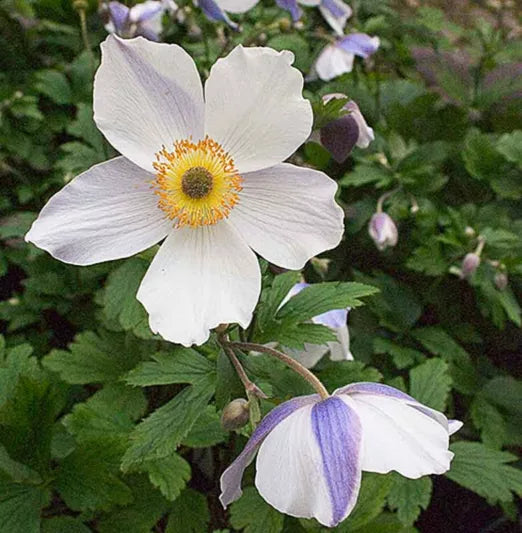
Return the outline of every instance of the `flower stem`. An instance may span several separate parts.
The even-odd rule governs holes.
[[[267,397],[256,384],[249,379],[241,363],[234,352],[231,344],[224,336],[219,339],[226,354],[234,367],[235,370],[245,389],[247,396],[255,396],[259,398],[265,398]]]
[[[227,347],[236,348],[247,351],[254,351],[266,353],[280,360],[305,379],[323,399],[329,398],[329,394],[327,390],[320,380],[310,371],[297,361],[284,353],[272,348],[260,344],[245,342],[226,342]]]

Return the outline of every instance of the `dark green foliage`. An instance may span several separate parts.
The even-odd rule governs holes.
[[[353,72],[327,82],[307,81],[304,95],[312,102],[316,129],[341,116],[347,99],[354,99],[377,137],[366,150],[355,149],[346,163],[336,164],[322,146],[309,141],[290,161],[323,170],[340,184],[337,199],[345,211],[346,233],[339,247],[310,262],[302,272],[277,273],[262,259],[263,287],[253,322],[245,332],[233,325],[226,331],[231,340],[274,343],[291,350],[335,340],[335,333],[310,319],[326,311],[348,307],[353,362],[322,359],[313,370],[330,391],[356,381],[382,382],[400,388],[424,403],[464,422],[464,428],[451,439],[455,457],[446,478],[405,479],[397,474],[364,474],[358,502],[350,517],[333,531],[367,533],[413,533],[417,531],[494,531],[497,523],[516,528],[515,498],[522,495],[522,476],[516,454],[522,444],[522,385],[520,381],[522,257],[522,151],[521,56],[514,13],[494,13],[476,5],[457,14],[438,9],[436,0],[413,10],[398,2],[372,0],[355,3],[348,31],[364,31],[381,38],[380,51],[367,62],[356,59]],[[224,512],[219,502],[219,476],[242,449],[252,427],[230,434],[219,423],[223,407],[246,394],[214,333],[204,347],[186,348],[165,342],[149,330],[147,313],[134,296],[156,250],[147,250],[133,258],[86,267],[66,265],[24,241],[24,236],[47,200],[78,174],[116,155],[93,122],[92,87],[101,42],[106,35],[96,1],[87,1],[87,27],[93,58],[82,42],[77,2],[62,0],[5,0],[0,7],[0,461],[0,533],[220,533],[325,533],[316,521],[285,517],[266,503],[253,486],[253,466],[245,472],[243,497]],[[293,51],[297,68],[307,75],[329,34],[317,8],[305,8],[302,23],[293,28],[287,14],[267,0],[240,17],[242,32],[208,21],[190,0],[178,0],[186,15],[183,21],[165,16],[164,41],[181,44],[193,57],[204,79],[215,60],[240,43]],[[249,376],[268,397],[258,405],[263,414],[288,398],[313,392],[307,382],[270,356],[237,353]],[[379,253],[366,230],[380,196],[387,193],[382,207],[398,223],[398,246]],[[460,276],[462,258],[485,240],[478,269],[466,280]],[[458,513],[433,516],[455,498],[474,513],[475,525]],[[303,278],[312,285],[282,305],[291,287]],[[341,92],[348,97],[323,103],[322,95]]]

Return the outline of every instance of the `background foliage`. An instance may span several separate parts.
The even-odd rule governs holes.
[[[522,287],[522,103],[520,31],[511,4],[499,1],[488,6],[458,3],[455,13],[424,4],[366,0],[353,3],[352,27],[381,37],[381,49],[369,62],[357,62],[354,71],[329,83],[308,82],[305,95],[314,101],[324,93],[342,92],[357,101],[377,137],[368,150],[356,150],[344,165],[335,164],[320,146],[308,143],[293,160],[324,170],[340,183],[339,201],[346,211],[346,237],[336,250],[323,256],[329,261],[312,261],[304,273],[309,282],[357,280],[381,289],[349,314],[354,362],[321,361],[316,372],[330,389],[355,381],[381,381],[410,392],[417,399],[466,423],[451,445],[456,456],[446,476],[409,480],[396,475],[365,474],[357,508],[336,532],[515,531],[518,518],[515,496],[522,493],[522,477],[516,463],[522,441],[521,316],[517,295]],[[197,350],[173,346],[150,334],[144,309],[133,297],[152,255],[147,252],[133,259],[80,268],[66,265],[24,242],[22,237],[47,199],[80,171],[115,154],[92,123],[92,59],[82,43],[78,14],[68,0],[3,0],[0,10],[0,171],[2,182],[0,230],[0,297],[0,533],[75,533],[244,531],[248,533],[320,532],[317,522],[287,518],[268,506],[251,486],[227,513],[218,505],[218,477],[243,446],[249,430],[229,434],[220,427],[219,416],[228,400],[244,395],[229,363],[213,339]],[[204,77],[216,58],[240,42],[294,50],[297,67],[308,73],[328,31],[317,10],[308,9],[300,26],[292,28],[285,13],[267,0],[241,18],[241,34],[209,21],[187,1],[185,21],[165,20],[165,41],[180,43],[193,55]],[[263,262],[264,289],[250,337],[260,342],[277,340],[296,346],[325,334],[304,322],[318,311],[310,299],[280,315],[275,312],[298,273],[277,274]],[[262,404],[263,411],[292,396],[309,392],[308,385],[277,362],[262,356],[243,360],[250,375],[271,398]],[[397,189],[384,205],[400,228],[398,247],[378,253],[365,228],[381,193]],[[479,270],[467,281],[455,275],[463,256],[476,248],[478,234],[486,241]],[[88,5],[88,29],[96,63],[99,58],[98,43],[106,37],[95,1]],[[344,293],[337,304],[354,303],[355,294]],[[318,293],[331,297],[331,285],[322,285]],[[252,467],[245,476],[245,485],[252,485]],[[509,276],[503,289],[498,274]]]

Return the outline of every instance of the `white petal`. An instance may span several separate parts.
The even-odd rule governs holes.
[[[348,72],[351,72],[353,67],[354,55],[345,51],[333,44],[332,44],[325,47],[320,54],[314,66],[314,69],[318,76],[324,81],[329,81],[336,77]]]
[[[94,118],[99,128],[110,143],[126,157],[146,170],[151,170],[155,155],[164,145],[168,147],[176,140],[188,138],[191,134],[195,140],[201,138],[203,133],[204,107],[201,82],[193,60],[181,47],[171,44],[154,43],[141,37],[123,40],[111,34],[102,45],[102,63],[95,76],[94,89]]]
[[[313,119],[310,103],[302,97],[303,75],[291,65],[294,55],[288,51],[278,52],[269,48],[244,48],[238,45],[226,58],[218,60],[213,66],[205,86],[206,108],[205,132],[224,146],[233,158],[240,173],[250,172],[272,166],[286,159],[306,140],[310,133]]]
[[[338,337],[338,342],[329,342],[328,346],[330,350],[330,357],[333,361],[350,360],[354,359],[350,349],[349,332],[348,327],[349,326],[345,325],[335,329]]]
[[[329,4],[319,6],[319,10],[332,29],[339,35],[343,35],[347,20],[352,16],[352,8],[341,0],[329,0]]]
[[[307,518],[315,518],[323,525],[334,526],[349,514],[356,502],[360,480],[360,425],[356,415],[351,409],[338,413],[335,397],[325,401],[333,404],[322,403],[303,407],[286,418],[272,429],[261,445],[257,456],[255,484],[260,494],[267,502],[278,510],[292,516]],[[316,415],[314,420],[313,409],[321,409]]]
[[[253,7],[257,4],[259,0],[216,0],[216,2],[220,8],[226,11],[233,13],[243,13],[247,11]]]
[[[157,198],[151,189],[150,182],[155,177],[121,156],[97,165],[77,177],[51,198],[42,210],[26,236],[26,240],[47,251],[54,257],[67,263],[82,265],[87,265],[130,256],[150,247],[165,237],[172,225],[158,206]]]
[[[321,0],[298,0],[298,3],[302,5],[309,6],[318,6],[321,2]]]
[[[424,414],[405,400],[389,397],[358,393],[347,396],[361,420],[363,436],[363,456],[362,467],[363,471],[386,473],[394,470],[409,478],[416,478],[430,474],[441,474],[449,470],[453,453],[448,450],[449,440],[448,429],[433,418]],[[340,394],[339,397],[346,401],[347,395]]]
[[[339,244],[343,231],[343,212],[333,199],[338,185],[322,172],[284,163],[268,169],[243,175],[244,180],[239,202],[230,213],[229,220],[252,248],[267,260],[284,268],[297,270],[303,267],[307,260],[317,254],[335,247]]]
[[[148,311],[151,329],[167,340],[185,345],[202,344],[208,339],[210,330],[222,323],[238,323],[245,328],[249,325],[260,291],[260,270],[256,257],[233,228],[225,220],[215,225],[196,228],[184,227],[172,232],[161,247],[145,276],[136,296]]]

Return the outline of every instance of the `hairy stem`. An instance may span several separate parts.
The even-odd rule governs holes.
[[[323,399],[329,398],[329,394],[327,390],[320,380],[309,370],[297,361],[284,353],[272,348],[260,344],[245,342],[227,342],[226,344],[230,347],[240,349],[246,351],[254,351],[266,353],[280,360],[305,379]]]

